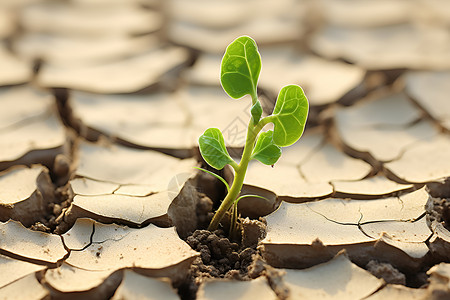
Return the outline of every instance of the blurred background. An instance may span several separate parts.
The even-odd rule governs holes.
[[[255,39],[260,49],[263,65],[258,90],[269,113],[279,89],[286,84],[298,84],[303,87],[312,105],[308,126],[315,126],[327,119],[327,108],[337,103],[348,107],[377,89],[390,89],[406,83],[400,77],[409,70],[438,73],[441,81],[449,78],[450,60],[450,1],[442,0],[226,0],[208,0],[1,0],[0,8],[0,86],[24,85],[36,89],[51,89],[62,107],[68,102],[71,114],[62,114],[64,119],[90,139],[95,139],[98,132],[121,138],[129,143],[151,148],[168,149],[180,156],[186,156],[204,129],[212,124],[228,132],[229,144],[239,146],[242,141],[238,133],[246,124],[248,103],[230,101],[220,89],[219,77],[220,61],[226,46],[239,35],[249,35]],[[440,127],[449,130],[449,112],[443,115],[441,107]],[[142,96],[153,104],[147,108],[141,107]],[[210,107],[221,107],[218,113]]]

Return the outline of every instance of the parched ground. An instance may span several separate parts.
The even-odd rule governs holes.
[[[0,4],[0,299],[434,299],[450,299],[450,5],[448,1],[266,0],[224,1],[180,0],[73,0],[2,0]],[[256,39],[263,60],[258,93],[265,112],[271,114],[279,89],[288,84],[300,84],[311,103],[305,134],[295,145],[283,149],[282,157],[273,168],[256,162],[250,163],[242,193],[262,195],[266,198],[244,198],[239,204],[240,232],[230,238],[227,225],[213,233],[205,230],[225,191],[223,184],[193,167],[206,166],[199,154],[197,140],[207,127],[217,127],[223,132],[230,154],[238,159],[244,142],[251,100],[231,100],[219,85],[220,62],[225,48],[236,37],[246,34]],[[233,171],[225,168],[220,174],[231,181]]]

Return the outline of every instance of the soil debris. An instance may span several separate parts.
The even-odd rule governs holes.
[[[431,196],[437,198],[450,198],[450,177],[449,177],[440,182],[432,182],[428,184],[427,185],[428,191]]]
[[[200,253],[200,256],[191,264],[190,277],[184,286],[180,287],[180,296],[182,293],[184,299],[194,299],[200,284],[208,278],[219,278],[239,280],[250,280],[259,277],[265,268],[265,262],[257,255],[256,244],[254,244],[250,247],[242,246],[235,242],[230,241],[222,229],[219,229],[212,232],[207,230],[197,230],[187,237],[186,241],[192,248]]]
[[[426,208],[428,215],[428,220],[431,222],[435,221],[439,223],[442,223],[444,227],[448,230],[450,230],[450,198],[438,197],[433,197],[427,202]],[[444,193],[436,193],[436,189],[435,192],[430,193],[432,197],[433,195],[440,196]],[[450,180],[446,180],[449,182],[450,184]]]
[[[377,260],[372,260],[366,265],[366,269],[371,273],[378,278],[380,278],[384,279],[387,283],[405,285],[406,283],[406,278],[404,274],[399,271],[390,264],[376,261]]]
[[[207,228],[207,227],[213,216],[212,210],[213,208],[213,203],[211,199],[205,195],[201,193],[199,195],[199,199],[196,204],[197,226],[199,228]]]
[[[192,235],[188,237],[186,241],[192,248],[200,253],[200,257],[194,263],[192,270],[196,283],[200,283],[205,278],[217,277],[224,278],[235,278],[243,280],[247,277],[247,269],[252,261],[252,255],[256,253],[256,249],[252,248],[246,248],[242,249],[237,243],[232,242],[227,238],[222,230],[217,230],[213,232],[205,230],[196,230]]]

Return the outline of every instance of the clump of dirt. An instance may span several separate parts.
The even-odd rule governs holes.
[[[204,194],[200,193],[199,195],[199,199],[196,204],[197,226],[197,228],[206,229],[213,216],[213,212],[212,211],[213,207],[213,203],[211,199]]]
[[[433,198],[432,201],[432,209],[427,211],[429,212],[431,221],[432,219],[436,220],[438,222],[443,223],[444,227],[448,230],[450,230],[450,199],[442,198]]]
[[[68,183],[68,179],[70,175],[70,161],[65,155],[58,154],[55,159],[54,167],[51,173],[52,184],[53,184],[51,195],[47,195],[48,204],[46,208],[45,214],[41,216],[40,220],[31,226],[30,229],[49,233],[58,233],[57,227],[60,225],[63,214],[63,210],[69,207],[73,196],[71,193]]]
[[[197,230],[190,234],[184,239],[192,248],[200,253],[200,256],[192,263],[189,277],[181,287],[178,287],[179,293],[182,299],[195,299],[198,288],[202,282],[209,278],[217,278],[241,280],[250,280],[260,276],[266,268],[265,261],[254,259],[259,256],[257,248],[258,240],[264,236],[266,228],[265,223],[259,220],[253,220],[238,218],[240,233],[231,240],[225,230],[221,229],[213,231],[206,230],[213,216],[213,201],[201,192],[196,204],[197,226]],[[229,225],[229,221],[226,217],[222,224],[226,230]]]
[[[376,261],[377,260],[371,260],[366,266],[366,268],[370,273],[378,278],[384,279],[387,283],[391,284],[395,284],[406,285],[406,276],[402,273],[396,269],[390,264]]]
[[[242,248],[236,243],[231,241],[227,238],[222,230],[218,230],[211,232],[207,230],[196,230],[192,235],[188,237],[186,241],[192,248],[200,253],[200,257],[194,262],[192,269],[196,283],[200,283],[205,278],[209,278],[213,277],[220,278],[233,278],[243,280],[248,279],[247,269],[252,261],[252,255],[256,254],[256,249],[252,248]]]
[[[258,277],[258,270],[255,269],[249,273],[249,268],[253,261],[253,257],[257,254],[256,246],[252,247],[241,247],[238,243],[230,241],[223,230],[219,229],[212,232],[211,231],[199,229],[194,232],[186,238],[186,242],[195,250],[199,252],[200,256],[192,263],[189,277],[183,286],[179,288],[179,292],[183,299],[195,299],[199,285],[206,279],[211,278],[221,278],[243,280],[247,280]]]
[[[53,201],[49,203],[46,210],[46,215],[42,216],[41,221],[34,224],[30,227],[33,230],[51,233],[62,234],[61,230],[59,230],[63,217],[64,210],[70,207],[71,199],[67,191],[67,186],[56,188],[54,194],[55,196]]]
[[[428,220],[431,222],[435,221],[443,224],[446,229],[450,231],[450,178],[446,178],[443,182],[437,183],[431,183],[426,187],[428,187],[428,191],[432,198],[428,201],[426,208],[428,215]]]
[[[427,184],[428,191],[431,196],[435,198],[450,198],[450,177],[443,180],[445,181],[439,182],[434,182]]]
[[[270,286],[280,300],[284,300],[289,298],[290,290],[286,285],[283,279],[285,272],[277,269],[267,264],[265,260],[257,253],[253,258],[252,264],[248,267],[248,276],[251,278],[256,278],[260,276],[264,276],[267,277]]]

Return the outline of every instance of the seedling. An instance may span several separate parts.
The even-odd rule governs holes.
[[[227,186],[227,194],[213,217],[208,229],[215,230],[227,212],[230,211],[232,219],[231,228],[236,227],[237,211],[237,202],[248,195],[239,197],[244,181],[249,162],[255,159],[266,165],[274,165],[281,156],[281,147],[291,146],[302,136],[308,113],[308,101],[302,89],[296,85],[287,85],[280,90],[272,115],[262,117],[262,107],[257,95],[257,84],[261,68],[261,59],[255,41],[247,36],[241,36],[235,40],[228,46],[222,59],[220,80],[223,88],[230,97],[238,99],[248,94],[252,98],[251,117],[248,126],[246,140],[240,163],[233,161],[226,148],[224,138],[220,130],[216,128],[208,128],[199,139],[199,146],[202,157],[212,167],[219,170],[229,165],[234,169],[235,173],[234,179],[230,188],[225,180],[216,174],[211,173],[220,179]],[[273,130],[260,132],[268,123],[273,123]],[[255,198],[260,196],[250,195]]]

